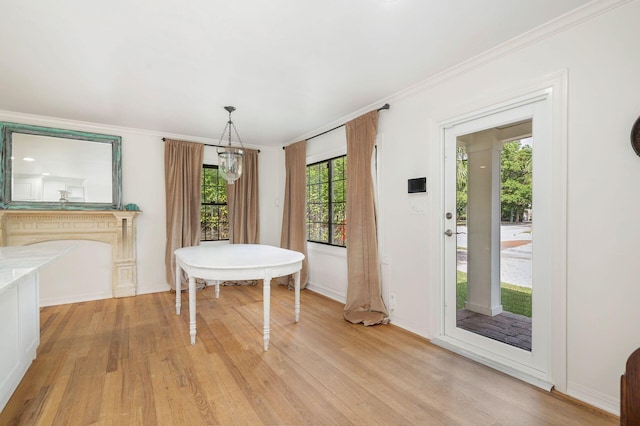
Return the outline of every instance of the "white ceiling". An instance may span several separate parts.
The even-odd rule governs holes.
[[[244,143],[255,145],[283,145],[302,135],[381,100],[585,4],[588,0],[232,0],[115,0],[105,1],[68,0],[0,0],[0,109],[17,112],[217,139],[228,117],[222,106],[235,105],[233,120]]]

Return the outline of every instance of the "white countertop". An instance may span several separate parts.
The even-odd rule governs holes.
[[[68,242],[61,242],[55,246],[39,247],[38,245],[32,246],[16,246],[0,247],[0,293],[22,278],[37,271],[52,261],[72,250],[75,246]]]

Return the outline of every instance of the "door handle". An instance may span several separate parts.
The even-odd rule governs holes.
[[[451,236],[454,234],[452,230],[451,229],[447,229],[444,233],[445,235],[450,237]]]

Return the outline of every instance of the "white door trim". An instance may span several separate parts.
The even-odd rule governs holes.
[[[548,389],[553,385],[561,392],[566,392],[567,382],[567,288],[566,275],[567,241],[567,73],[565,69],[518,89],[511,90],[499,101],[486,100],[477,103],[473,110],[435,122],[438,134],[442,159],[444,159],[444,147],[445,129],[502,111],[544,100],[550,104],[551,169],[552,191],[547,198],[550,203],[553,220],[550,224],[552,258],[550,274],[551,282],[549,297],[551,311],[549,315],[551,325],[548,338],[549,348],[549,360],[547,372],[543,377],[536,371],[494,356],[482,352],[473,347],[461,347],[458,342],[445,335],[444,294],[445,267],[444,234],[445,225],[442,213],[445,209],[444,190],[444,162],[440,163],[441,189],[440,205],[437,211],[441,218],[439,225],[440,238],[434,241],[434,253],[439,253],[439,263],[440,267],[437,296],[432,299],[432,312],[434,312],[435,335],[432,342],[540,387]]]

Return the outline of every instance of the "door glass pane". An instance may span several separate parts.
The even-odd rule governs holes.
[[[457,267],[456,282],[456,307],[458,315],[458,325],[460,328],[460,318],[463,313],[465,305],[467,293],[467,179],[467,164],[468,160],[465,146],[458,146],[456,149],[456,248]]]
[[[456,321],[457,327],[531,352],[532,280],[532,235],[533,225],[532,192],[532,158],[533,144],[531,138],[520,139],[504,143],[496,142],[499,129],[491,129],[461,138],[456,151],[456,187],[457,251]]]
[[[501,155],[501,194],[500,263],[501,297],[504,314],[512,317],[511,332],[507,342],[513,345],[531,351],[532,284],[533,211],[532,206],[532,166],[533,138],[526,138],[503,143]]]

